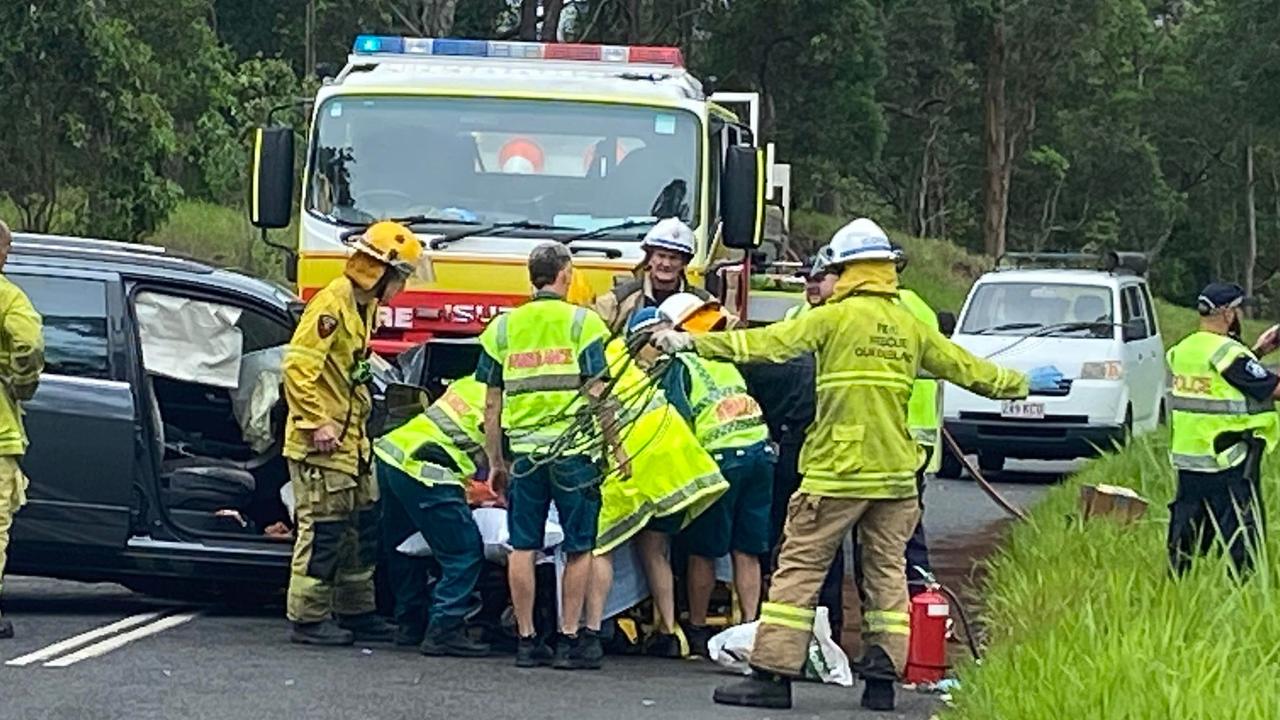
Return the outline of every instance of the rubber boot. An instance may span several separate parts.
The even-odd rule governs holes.
[[[523,668],[530,668],[548,665],[552,660],[552,653],[549,647],[536,636],[520,637],[517,649],[515,666]]]
[[[718,704],[776,709],[791,709],[792,703],[791,678],[753,668],[751,675],[744,679],[718,687],[714,692],[713,699]]]
[[[338,626],[353,633],[355,641],[364,642],[394,642],[396,635],[397,626],[374,612],[370,612],[354,615],[338,615]]]
[[[354,644],[354,634],[340,627],[332,620],[324,620],[319,622],[305,623],[293,623],[290,635],[290,641],[294,643],[323,646],[348,646]]]
[[[455,624],[450,626],[441,628],[430,628],[420,646],[420,651],[423,655],[432,656],[477,657],[486,657],[490,651],[490,645],[472,639],[467,633],[463,624]]]
[[[13,625],[8,619],[0,618],[0,640],[13,638],[15,634]]]
[[[865,683],[864,691],[861,700],[861,706],[869,710],[878,711],[891,711],[895,709],[895,688],[894,681],[882,679],[867,679]]]

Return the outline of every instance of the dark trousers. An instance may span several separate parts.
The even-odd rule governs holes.
[[[780,444],[778,459],[774,469],[774,479],[770,517],[770,566],[776,566],[775,559],[781,543],[783,526],[785,522],[788,503],[792,494],[799,488],[801,478],[798,467],[801,439]],[[818,605],[828,608],[833,639],[840,644],[843,625],[843,606],[844,554],[842,545],[838,550],[819,592]]]
[[[394,467],[378,461],[377,476],[382,492],[384,540],[389,551],[386,558],[389,581],[395,597],[395,621],[411,631],[428,627],[442,630],[462,624],[468,613],[476,604],[473,594],[483,563],[483,545],[481,536],[467,505],[463,488],[453,484],[426,485]],[[434,554],[428,558],[406,556],[394,549],[416,531],[422,533]],[[433,571],[439,575],[433,589],[430,582]]]
[[[1237,572],[1244,576],[1253,571],[1253,554],[1260,542],[1263,521],[1262,502],[1258,481],[1263,443],[1254,442],[1245,463],[1235,468],[1215,473],[1205,473],[1180,470],[1178,474],[1178,487],[1174,501],[1169,505],[1170,519],[1167,544],[1171,568],[1176,575],[1184,574],[1191,566],[1194,558],[1208,554],[1219,539],[1226,549]]]
[[[909,596],[913,597],[925,590],[925,573],[932,574],[924,522],[924,512],[923,499],[927,482],[926,469],[936,448],[924,445],[926,454],[924,460],[916,472],[916,483],[918,494],[918,500],[921,511],[920,518],[904,549],[904,553]],[[855,583],[861,594],[862,578],[861,554],[857,546],[857,536],[855,532],[854,536],[855,548],[854,565]]]

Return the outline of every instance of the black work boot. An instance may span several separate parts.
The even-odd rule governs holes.
[[[582,635],[571,636],[561,633],[556,638],[552,667],[561,670],[575,670],[581,668],[582,646]]]
[[[644,654],[653,657],[678,659],[687,654],[677,633],[657,633],[650,636],[644,648]]]
[[[601,669],[604,655],[603,644],[598,630],[586,629],[579,635],[576,649],[578,667],[582,669]]]
[[[366,642],[394,642],[396,635],[397,626],[374,612],[368,612],[354,615],[338,615],[338,623],[340,627],[353,633],[355,641]]]
[[[420,646],[420,651],[423,655],[432,656],[477,657],[486,657],[490,651],[490,645],[472,639],[465,631],[465,625],[460,623],[449,626],[437,628],[430,628]]]
[[[791,680],[783,676],[753,668],[750,677],[718,687],[714,692],[713,699],[718,704],[776,709],[790,709],[792,704]]]
[[[853,664],[853,670],[859,674],[865,682],[864,692],[861,699],[862,707],[876,711],[891,711],[895,709],[895,682],[897,678],[897,671],[892,661],[883,648],[877,645],[869,648],[861,659]]]
[[[11,639],[15,636],[13,624],[8,619],[0,618],[0,639]]]
[[[548,665],[552,659],[552,653],[545,643],[535,636],[520,637],[517,649],[516,666],[523,668],[530,668]]]
[[[418,646],[423,642],[426,635],[426,631],[422,626],[406,625],[397,625],[394,638],[394,644],[398,646]]]
[[[702,657],[709,657],[708,646],[708,641],[713,635],[711,628],[705,625],[694,625],[690,624],[685,629],[685,634],[687,639],[690,655]]]
[[[293,622],[290,639],[292,643],[325,646],[348,646],[354,644],[354,637],[353,633],[340,627],[332,620],[324,620],[319,622],[303,623]]]
[[[883,679],[866,679],[864,690],[861,700],[861,706],[867,709],[875,711],[891,711],[895,709],[895,688],[894,681]]]

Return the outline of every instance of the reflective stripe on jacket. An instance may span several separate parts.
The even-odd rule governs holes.
[[[440,482],[455,482],[461,484],[477,472],[477,463],[484,461],[484,438],[482,427],[486,387],[472,377],[465,377],[451,383],[444,394],[423,412],[406,423],[378,439],[374,444],[374,453],[380,459],[428,485]],[[414,457],[424,445],[434,445],[448,455],[458,469],[458,473]]]
[[[513,452],[530,453],[546,447],[571,426],[575,415],[585,410],[586,405],[580,392],[585,382],[579,356],[593,343],[606,341],[610,330],[594,311],[558,299],[544,298],[526,303],[492,321],[479,338],[486,353],[502,366],[503,388],[502,425],[509,435]]]
[[[918,321],[897,302],[895,281],[876,274],[874,290],[857,289],[843,299],[812,309],[793,321],[752,329],[703,335],[694,339],[698,355],[741,362],[764,361],[779,362],[809,351],[817,354],[817,412],[801,451],[802,492],[823,496],[881,499],[909,498],[916,495],[915,477],[920,451],[907,429],[907,404],[920,369],[989,397],[1015,398],[1027,395],[1027,377],[974,356]]]
[[[1264,440],[1268,451],[1273,450],[1280,439],[1280,421],[1273,400],[1255,401],[1226,381],[1221,373],[1241,356],[1257,361],[1249,348],[1231,338],[1199,330],[1184,339],[1168,351],[1167,358],[1173,384],[1167,403],[1172,431],[1170,450],[1172,464],[1179,469],[1203,472],[1215,472],[1237,466],[1245,460],[1248,449],[1243,437],[1249,433]],[[1236,441],[1220,448],[1220,435],[1236,435]]]

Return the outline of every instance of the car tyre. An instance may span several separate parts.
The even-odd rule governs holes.
[[[990,451],[980,451],[978,455],[978,460],[979,468],[985,473],[997,473],[1003,470],[1006,459],[1004,455]]]

